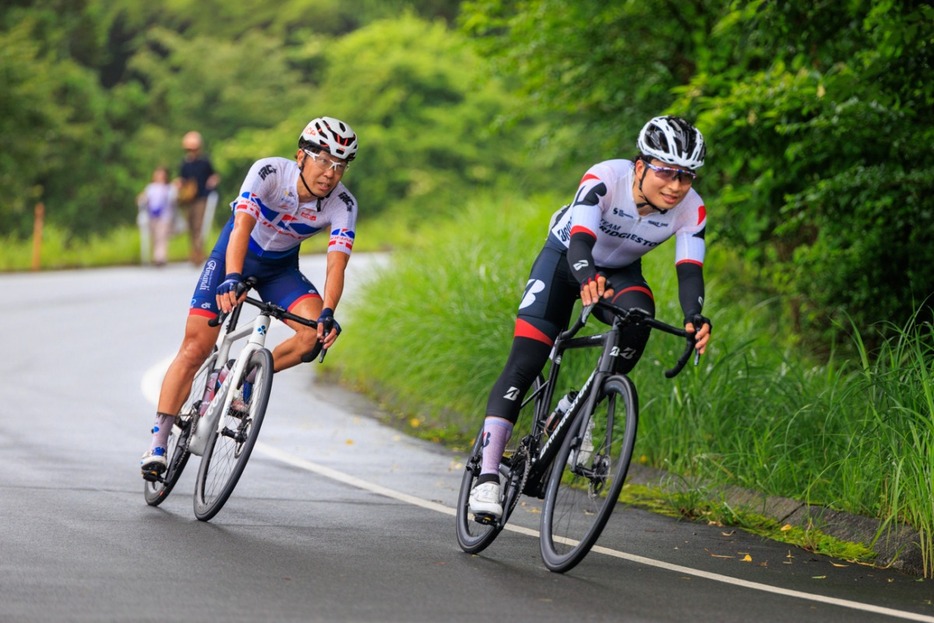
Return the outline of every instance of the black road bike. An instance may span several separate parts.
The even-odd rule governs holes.
[[[579,563],[596,542],[614,509],[626,477],[636,439],[638,408],[636,388],[628,376],[614,372],[614,363],[621,354],[620,335],[627,326],[644,325],[688,340],[684,351],[673,368],[664,373],[670,379],[682,370],[693,353],[697,364],[694,335],[656,319],[637,309],[626,310],[601,299],[597,304],[585,306],[576,322],[556,339],[550,358],[552,363],[546,380],[541,374],[522,405],[512,439],[500,465],[500,478],[503,494],[503,515],[499,518],[469,512],[469,495],[480,474],[482,455],[482,425],[469,456],[461,483],[456,512],[456,532],[459,545],[467,553],[478,553],[490,545],[504,528],[521,495],[544,500],[540,530],[540,549],[544,564],[551,571],[566,572]],[[602,348],[595,368],[572,399],[566,412],[551,409],[564,353],[570,349]],[[613,315],[608,330],[594,335],[577,336],[597,307]]]

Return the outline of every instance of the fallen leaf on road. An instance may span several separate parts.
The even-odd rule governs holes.
[[[743,562],[752,562],[753,559],[752,559],[751,555],[747,554],[740,560]]]

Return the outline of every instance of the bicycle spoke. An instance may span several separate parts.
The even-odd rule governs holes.
[[[194,505],[196,517],[204,522],[210,519],[223,507],[239,480],[258,436],[270,395],[273,371],[271,354],[265,348],[252,353],[250,361],[243,372],[243,377],[235,380],[227,387],[233,393],[229,408],[220,417],[220,433],[213,433],[206,447],[197,479]],[[255,379],[246,392],[244,378],[255,368]]]

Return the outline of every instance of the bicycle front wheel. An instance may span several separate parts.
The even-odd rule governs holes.
[[[157,506],[163,502],[177,483],[191,456],[188,448],[189,440],[197,420],[200,406],[208,384],[211,371],[216,360],[216,355],[212,355],[200,368],[192,382],[190,393],[179,412],[167,442],[167,468],[160,480],[144,481],[144,496],[148,505]]]
[[[229,388],[234,394],[229,408],[220,417],[219,430],[212,431],[205,448],[196,482],[194,501],[194,513],[199,520],[208,521],[221,510],[239,481],[257,439],[265,414],[271,392],[273,369],[272,354],[266,349],[260,349],[253,352],[240,378],[232,379]],[[244,379],[255,372],[254,383],[247,383]]]
[[[592,412],[578,414],[555,459],[546,490],[540,533],[541,556],[547,568],[556,572],[568,571],[580,562],[596,542],[614,509],[626,477],[636,439],[637,417],[637,398],[635,388],[627,376],[615,375],[604,380]]]

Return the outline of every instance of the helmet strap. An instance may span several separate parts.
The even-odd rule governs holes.
[[[300,172],[299,177],[307,192],[313,197],[317,199],[319,203],[318,209],[320,212],[320,202],[321,198],[312,191],[305,180],[303,175],[304,165],[304,157],[301,164],[299,167]]]
[[[643,172],[638,182],[638,189],[644,201],[640,202],[636,202],[637,209],[648,206],[654,210],[663,214],[668,211],[658,207],[649,201],[644,192],[643,187],[643,182],[648,170],[648,168],[643,160]]]

